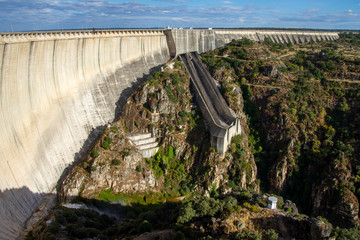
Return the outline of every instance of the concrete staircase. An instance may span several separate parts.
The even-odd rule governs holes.
[[[159,149],[158,144],[156,141],[156,138],[151,136],[151,133],[146,133],[144,134],[138,134],[130,136],[129,137],[130,140],[135,144],[142,154],[144,158],[149,158],[153,156],[158,150]]]

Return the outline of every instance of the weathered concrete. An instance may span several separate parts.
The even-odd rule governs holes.
[[[282,43],[286,43],[290,42],[295,43],[299,43],[311,41],[329,41],[338,39],[339,37],[338,32],[318,31],[311,31],[275,30],[236,30],[216,29],[212,30],[202,29],[174,29],[172,32],[173,40],[176,46],[176,54],[178,55],[190,52],[197,52],[201,53],[206,51],[213,50],[228,43],[233,39],[247,38],[256,41],[262,41],[266,38],[270,38],[273,42]]]
[[[2,192],[0,200],[0,239],[14,239],[25,221],[41,202],[43,195],[37,193],[49,193],[55,186],[64,169],[74,161],[74,154],[79,152],[92,129],[113,121],[116,108],[125,103],[133,86],[152,68],[164,63],[170,58],[166,38],[163,31],[133,32],[126,32],[123,37],[120,32],[90,36],[92,33],[76,35],[34,36],[19,37],[19,41],[12,37],[2,37],[1,41],[6,43],[0,45],[0,105],[0,136],[2,144],[0,146],[0,188]],[[11,196],[13,191],[20,192],[26,185],[26,192],[15,202],[9,202],[7,194]]]
[[[22,229],[25,221],[40,204],[46,193],[52,192],[61,174],[74,160],[74,156],[82,150],[89,135],[94,129],[114,120],[115,111],[119,111],[134,87],[154,67],[159,66],[178,54],[195,51],[202,52],[220,47],[232,40],[247,37],[258,41],[268,36],[274,41],[293,42],[331,40],[338,38],[337,32],[313,32],[238,30],[200,30],[174,30],[170,31],[156,30],[69,31],[59,32],[1,33],[0,38],[0,136],[1,141],[0,150],[0,239],[14,239]]]
[[[191,77],[191,81],[194,88],[197,103],[209,127],[211,137],[210,142],[212,147],[218,149],[219,153],[227,152],[228,146],[231,142],[232,137],[241,134],[242,130],[239,121],[230,109],[218,89],[215,85],[214,80],[204,65],[202,64],[198,53],[189,53],[181,55],[181,58]]]

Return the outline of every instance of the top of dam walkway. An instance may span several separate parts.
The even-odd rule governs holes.
[[[269,33],[286,34],[290,33],[297,34],[305,34],[309,35],[324,34],[337,35],[340,31],[332,30],[302,29],[288,29],[246,28],[215,28],[211,29],[205,28],[183,29],[182,28],[166,29],[155,29],[98,29],[76,30],[60,30],[38,31],[12,32],[0,32],[0,44],[33,41],[37,41],[60,40],[65,39],[88,38],[100,38],[113,37],[140,36],[163,35],[167,32],[176,31],[206,31],[214,33],[226,34],[241,33],[245,34],[256,33]]]

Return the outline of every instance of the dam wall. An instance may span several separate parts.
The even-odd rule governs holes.
[[[339,38],[338,32],[318,31],[309,31],[271,30],[239,30],[215,29],[211,30],[207,29],[174,29],[171,31],[176,47],[176,54],[179,55],[189,52],[197,52],[201,53],[221,47],[235,39],[247,38],[256,41],[262,41],[266,38],[268,38],[272,41],[278,43],[288,43],[290,42],[295,44],[313,41],[315,42],[320,41],[332,41]]]
[[[96,128],[114,120],[115,110],[125,104],[134,87],[151,69],[168,61],[169,55],[166,37],[162,31],[123,31],[112,33],[87,33],[49,34],[27,34],[19,36],[1,36],[0,53],[0,133],[1,137],[0,152],[0,239],[15,239],[25,221],[40,204],[45,193],[52,192],[65,168],[73,162],[75,154],[81,150],[90,133]]]
[[[64,31],[8,33],[0,33],[0,194],[0,239],[14,239],[24,227],[24,223],[41,204],[46,194],[53,192],[60,176],[85,151],[87,146],[96,140],[96,136],[107,123],[112,122],[136,86],[144,80],[151,70],[165,63],[171,58],[187,52],[203,52],[220,47],[232,40],[246,37],[258,41],[267,37],[276,42],[292,42],[330,40],[338,38],[337,32],[295,32],[232,30],[184,29],[164,30],[138,30]]]

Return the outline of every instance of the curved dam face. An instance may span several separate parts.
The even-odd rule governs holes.
[[[320,41],[331,41],[339,38],[338,32],[320,31],[311,30],[305,31],[283,30],[235,30],[219,29],[209,30],[201,29],[203,30],[183,29],[175,29],[171,31],[176,48],[176,52],[178,55],[190,52],[194,52],[196,51],[200,53],[221,47],[235,39],[247,38],[256,41],[262,41],[266,38],[268,38],[272,41],[278,43],[303,43],[313,41],[315,42]]]
[[[59,34],[55,36],[27,36],[30,40],[21,38],[7,39],[0,47],[0,98],[0,132],[1,136],[0,155],[0,209],[0,239],[14,239],[19,233],[21,226],[25,221],[40,204],[44,194],[52,191],[65,168],[74,161],[74,154],[80,150],[93,129],[113,121],[116,108],[125,103],[133,85],[154,67],[166,62],[170,58],[165,35],[162,31],[128,32],[102,33],[100,37],[95,34]]]
[[[246,37],[258,41],[267,37],[276,42],[300,42],[338,39],[338,34],[333,32],[287,32],[273,31],[269,32],[237,30],[178,30],[169,31],[159,30],[128,30],[9,33],[0,34],[0,176],[0,239],[14,239],[24,227],[24,223],[39,206],[47,193],[53,192],[59,178],[66,169],[82,151],[85,145],[95,139],[89,139],[89,135],[96,133],[95,129],[113,121],[116,112],[120,111],[134,88],[155,67],[159,66],[178,54],[195,51],[202,52],[215,49],[235,39]]]

